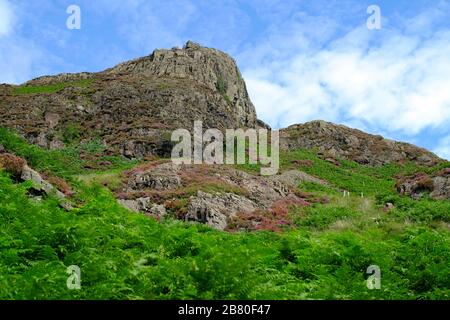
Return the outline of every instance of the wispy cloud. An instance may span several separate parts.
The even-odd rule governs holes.
[[[330,34],[333,40],[328,42],[327,33],[321,30],[337,30],[326,27],[338,22],[319,16],[309,22],[307,18],[300,24],[293,22],[290,30],[298,31],[285,35],[278,33],[272,34],[268,43],[259,44],[252,52],[256,52],[257,58],[252,67],[244,70],[251,96],[262,118],[274,126],[281,127],[318,118],[339,122],[356,124],[360,127],[370,127],[383,132],[398,132],[407,136],[416,135],[427,127],[444,128],[450,123],[450,84],[450,29],[440,28],[428,33],[418,34],[407,28],[395,28],[388,25],[382,31],[369,31],[363,25],[355,27],[341,36]],[[420,25],[429,24],[433,20],[423,13],[418,17]],[[429,14],[436,19],[436,11]],[[284,55],[284,59],[280,59],[280,55]]]
[[[436,154],[450,161],[450,135],[439,140],[438,144],[434,151]]]
[[[15,20],[14,17],[12,5],[7,1],[5,0],[0,0],[0,37],[5,36],[7,36],[12,32],[14,20]]]

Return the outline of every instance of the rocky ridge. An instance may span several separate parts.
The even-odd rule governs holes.
[[[432,166],[443,161],[438,156],[426,150],[407,143],[393,141],[386,139],[381,136],[368,134],[362,131],[324,121],[314,121],[303,124],[294,125],[282,130],[280,134],[280,147],[285,150],[306,149],[315,149],[320,153],[323,158],[332,160],[339,158],[351,160],[364,165],[378,166],[390,163],[400,163],[408,161],[412,161],[420,165],[428,166]]]

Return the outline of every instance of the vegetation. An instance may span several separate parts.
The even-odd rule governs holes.
[[[169,218],[159,222],[147,216],[131,213],[119,205],[110,190],[118,186],[123,170],[133,168],[137,163],[119,157],[99,158],[108,159],[113,164],[106,170],[86,170],[85,166],[90,160],[81,159],[80,154],[95,155],[105,148],[97,141],[53,151],[44,150],[32,145],[6,130],[0,128],[0,145],[24,158],[35,168],[69,180],[76,191],[77,205],[70,213],[60,208],[57,199],[49,197],[37,202],[27,194],[30,184],[15,182],[2,166],[0,173],[0,299],[281,299],[450,299],[450,238],[449,233],[450,201],[421,200],[417,201],[395,194],[393,176],[417,170],[412,164],[374,168],[363,167],[351,162],[344,162],[338,167],[318,158],[312,151],[300,151],[283,155],[283,169],[299,168],[329,182],[328,186],[304,182],[299,189],[314,196],[328,196],[329,202],[290,210],[289,215],[296,224],[280,232],[220,232],[199,224],[189,224]],[[381,270],[381,290],[369,290],[366,285],[367,267],[377,265]],[[77,265],[81,270],[81,290],[67,289],[67,267]],[[386,202],[392,202],[396,208],[388,212],[382,210]],[[186,205],[185,200],[172,204],[175,211]],[[341,189],[351,190],[351,197],[342,198]],[[292,160],[309,160],[298,165]]]
[[[5,128],[0,128],[0,145],[2,145],[8,150],[16,155],[26,159],[29,165],[41,172],[50,172],[58,177],[71,179],[74,175],[86,174],[87,171],[91,171],[96,172],[100,171],[118,169],[127,169],[137,164],[137,161],[132,161],[120,156],[109,156],[104,153],[106,147],[98,140],[94,140],[81,144],[73,144],[63,149],[55,150],[45,150],[37,146],[29,144],[22,138]],[[99,164],[107,162],[111,165],[103,167]]]
[[[60,91],[68,87],[72,87],[89,88],[92,82],[92,79],[86,79],[82,80],[66,82],[59,82],[54,84],[38,86],[34,85],[24,85],[13,88],[13,95],[21,95],[36,94],[51,93],[55,93]]]

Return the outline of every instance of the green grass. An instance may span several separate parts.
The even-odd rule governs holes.
[[[380,167],[370,167],[362,166],[352,161],[340,160],[342,166],[338,167],[317,157],[313,151],[307,150],[299,150],[285,154],[281,154],[281,167],[290,167],[293,160],[311,160],[312,166],[303,166],[301,170],[331,183],[334,187],[352,192],[357,194],[374,195],[388,190],[393,192],[396,180],[395,176],[399,174],[408,174],[426,169],[411,163],[406,164],[402,166],[394,164],[385,165]]]
[[[21,137],[5,128],[0,128],[0,145],[2,145],[9,151],[21,157],[25,158],[30,166],[39,171],[48,171],[62,178],[69,178],[75,175],[86,173],[85,165],[94,165],[106,161],[112,162],[108,170],[117,169],[127,169],[137,164],[137,161],[132,161],[120,156],[106,156],[101,153],[106,149],[97,139],[83,144],[75,144],[59,150],[46,150],[34,145],[30,145]],[[88,156],[83,159],[79,155],[84,154]],[[97,172],[103,170],[91,170]]]
[[[58,92],[62,90],[67,87],[72,87],[89,88],[92,83],[92,79],[86,79],[82,80],[66,82],[61,82],[49,85],[38,86],[30,85],[24,85],[13,88],[13,95],[24,95],[35,94],[54,93]]]
[[[143,215],[132,213],[121,207],[111,193],[102,184],[118,185],[121,171],[134,163],[117,157],[111,171],[93,172],[84,170],[80,152],[95,154],[104,150],[98,140],[57,151],[48,151],[28,144],[21,138],[4,129],[0,129],[0,144],[24,158],[37,170],[49,170],[61,176],[77,179],[77,207],[69,213],[60,208],[57,200],[50,197],[35,201],[27,195],[28,183],[16,184],[0,169],[0,299],[450,299],[450,239],[448,226],[449,202],[426,199],[416,201],[396,195],[393,189],[392,174],[412,170],[408,167],[368,168],[345,162],[339,169],[319,159],[312,153],[303,151],[283,156],[285,168],[294,159],[311,159],[314,165],[303,169],[316,176],[330,181],[329,187],[308,183],[301,184],[301,189],[319,195],[328,195],[331,203],[291,210],[297,225],[282,233],[264,232],[220,232],[199,224],[189,224],[168,218],[160,222]],[[367,269],[371,264],[381,267],[381,290],[370,290],[366,287]],[[68,290],[66,268],[75,264],[81,268],[81,290]],[[389,200],[397,208],[388,213],[383,212],[382,207]],[[339,188],[345,188],[353,192],[350,198],[342,198]],[[366,198],[359,198],[358,191],[367,192]]]
[[[401,234],[389,237],[383,228],[374,226],[358,232],[312,232],[305,229],[288,231],[282,234],[265,232],[232,234],[215,231],[201,225],[192,225],[170,220],[160,223],[141,215],[133,214],[120,207],[112,196],[102,188],[96,187],[87,188],[82,195],[86,204],[70,213],[61,210],[52,198],[38,203],[26,197],[26,185],[14,185],[8,177],[0,173],[0,299],[252,299],[303,299],[307,298],[326,299],[449,299],[450,239],[446,231],[413,226],[408,227]],[[382,290],[368,290],[365,284],[366,268],[374,264],[380,266],[382,273]],[[74,264],[81,268],[81,290],[68,290],[66,268]]]

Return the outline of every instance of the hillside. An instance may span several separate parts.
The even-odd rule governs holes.
[[[66,74],[32,80],[21,86],[1,85],[0,94],[0,298],[7,299],[444,299],[450,299],[450,163],[423,149],[409,144],[391,141],[340,125],[319,121],[296,125],[280,131],[280,172],[268,178],[259,174],[259,165],[175,165],[170,160],[170,132],[176,128],[191,128],[194,120],[203,120],[206,128],[252,128],[266,125],[258,120],[243,79],[233,59],[224,53],[189,42],[181,49],[157,50],[149,56],[130,61],[99,73]],[[369,290],[366,285],[367,268],[372,265],[380,266],[383,284],[380,290]],[[68,290],[66,267],[77,264],[81,270],[81,290]]]

